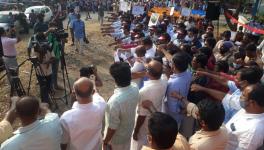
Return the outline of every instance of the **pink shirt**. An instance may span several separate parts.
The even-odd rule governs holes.
[[[15,38],[1,37],[3,49],[4,56],[16,56],[17,54],[15,46],[16,42],[17,44],[17,39]]]

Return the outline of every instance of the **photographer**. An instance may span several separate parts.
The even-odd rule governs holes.
[[[52,76],[52,63],[54,62],[55,58],[54,52],[51,48],[48,42],[46,36],[47,38],[48,33],[53,32],[53,29],[49,29],[48,32],[44,33],[43,32],[39,32],[31,38],[30,42],[29,43],[28,51],[29,57],[34,66],[36,71],[36,75],[40,86],[40,93],[42,102],[45,102],[50,104],[49,93],[51,92]]]
[[[85,77],[90,78],[92,74],[93,75],[95,76],[95,83],[96,87],[102,87],[103,85],[101,78],[98,76],[97,70],[96,66],[92,65],[88,65],[90,66],[82,67],[80,70],[80,77]]]
[[[15,44],[19,42],[20,40],[20,38],[10,38],[11,30],[7,33],[3,28],[0,28],[0,34],[3,54],[3,62],[4,62],[7,73],[8,78],[10,79],[11,76],[10,71],[11,73],[11,69],[17,69],[17,73],[18,71],[18,65],[16,57],[17,53],[15,46]]]

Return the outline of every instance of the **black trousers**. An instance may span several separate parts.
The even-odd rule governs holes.
[[[50,104],[50,102],[49,93],[50,93],[52,88],[51,87],[52,79],[52,75],[47,76],[43,76],[37,75],[37,79],[39,83],[40,88],[40,92],[41,100],[42,102]]]

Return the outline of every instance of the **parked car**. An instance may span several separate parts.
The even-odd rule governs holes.
[[[19,11],[4,11],[0,11],[0,27],[5,28],[3,29],[8,30],[13,27],[12,26],[10,23],[11,21],[11,17],[10,19],[9,14],[10,12],[15,16],[19,14]]]
[[[26,12],[24,12],[27,17],[28,20],[29,18],[29,14],[31,13],[31,9],[32,11],[33,9],[36,14],[43,13],[44,13],[44,22],[49,22],[52,18],[53,14],[51,10],[48,6],[31,6],[33,7],[29,7],[24,11]]]

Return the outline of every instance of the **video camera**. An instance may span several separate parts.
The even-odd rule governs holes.
[[[64,29],[60,29],[56,28],[53,33],[53,34],[57,40],[65,39],[68,38],[68,34],[67,31],[66,33]]]
[[[35,49],[33,50],[42,54],[44,54],[48,51],[47,50],[51,51],[51,49],[52,51],[51,46],[48,41],[40,41],[42,42],[36,41],[32,41],[33,47]]]

